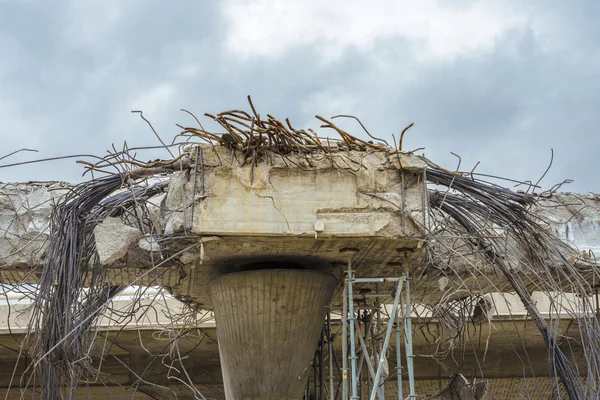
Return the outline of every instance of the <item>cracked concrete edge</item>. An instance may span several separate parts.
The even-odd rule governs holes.
[[[31,269],[41,264],[48,239],[48,226],[53,207],[63,194],[72,187],[63,182],[32,182],[24,183],[0,184],[0,269]],[[539,203],[532,211],[559,238],[568,243],[579,252],[579,256],[590,258],[600,254],[600,194],[558,193],[550,197],[539,199]],[[150,200],[151,219],[160,231],[175,233],[183,228],[183,213],[168,212],[169,208],[182,204],[182,196],[192,198],[193,180],[186,179],[185,172],[172,177],[168,194],[162,194]],[[148,252],[156,247],[136,228],[132,228],[121,222],[111,221],[105,223],[114,225],[109,229],[100,226],[97,231],[102,262],[109,264],[125,256],[132,247],[138,246],[139,250]],[[406,213],[416,227],[423,218],[421,189],[415,186],[407,188]],[[389,213],[385,218],[394,218],[390,201],[398,208],[397,193],[382,191],[383,195],[390,199],[369,203],[372,208],[386,206]],[[372,224],[375,234],[392,235],[398,234],[397,230],[389,228],[389,224],[382,224],[376,221]],[[206,205],[196,182],[196,218]],[[369,161],[373,165],[384,165],[386,161],[381,156],[373,155]],[[342,219],[361,218],[358,214],[347,213]],[[326,169],[327,165],[320,161],[319,167]],[[205,181],[205,190],[210,188],[210,183]],[[206,158],[211,163],[211,157]]]

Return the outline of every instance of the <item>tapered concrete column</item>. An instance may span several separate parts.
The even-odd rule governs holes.
[[[332,275],[318,271],[304,270],[269,269],[231,273],[220,277],[211,282],[210,288],[217,326],[219,349],[226,396],[227,400],[240,400],[255,399],[268,400],[301,399],[306,381],[305,370],[314,355],[323,325],[327,307],[331,299],[336,279]]]

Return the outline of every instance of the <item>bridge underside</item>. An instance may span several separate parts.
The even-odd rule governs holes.
[[[154,329],[111,331],[100,332],[96,340],[97,347],[93,354],[95,362],[99,364],[104,349],[110,349],[110,356],[106,352],[102,361],[102,372],[97,381],[82,384],[78,393],[88,395],[95,399],[131,399],[134,394],[136,399],[155,398],[175,398],[174,392],[179,399],[194,399],[194,392],[179,380],[189,384],[187,377],[181,372],[183,363],[190,375],[191,381],[206,398],[225,399],[216,328],[205,326],[177,343],[182,356],[182,362],[172,353],[173,357],[155,357],[151,354],[163,353],[172,338],[167,333],[160,334]],[[514,399],[529,391],[531,398],[547,398],[552,389],[548,369],[546,348],[537,330],[531,322],[494,319],[493,325],[484,324],[471,327],[472,341],[465,343],[465,348],[457,348],[438,364],[426,355],[434,353],[436,348],[434,341],[438,323],[434,321],[424,321],[415,335],[415,366],[418,394],[423,397],[436,394],[447,385],[452,374],[461,366],[461,373],[468,378],[479,375],[479,368],[483,369],[491,393],[495,399]],[[8,399],[18,399],[21,395],[19,387],[25,384],[17,379],[11,383],[11,376],[30,378],[26,371],[33,361],[26,357],[18,359],[23,333],[0,335],[0,395],[4,396],[9,391]],[[586,373],[580,349],[572,343],[568,353],[579,359],[581,372]],[[386,398],[395,399],[395,377],[386,383]],[[338,336],[334,343],[337,360],[341,360],[341,340]],[[395,355],[393,351],[389,353],[390,371],[394,370]],[[338,331],[341,327],[335,320],[332,331]],[[336,386],[339,381],[339,374],[334,366]],[[306,364],[308,375],[312,375],[312,366]],[[568,321],[564,321],[562,329],[567,329]],[[330,378],[328,370],[324,377]],[[570,345],[565,342],[564,349]],[[364,382],[363,391],[367,389]]]

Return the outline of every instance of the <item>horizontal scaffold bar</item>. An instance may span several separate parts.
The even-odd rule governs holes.
[[[406,277],[396,277],[388,278],[384,277],[382,278],[353,278],[353,283],[378,283],[393,282],[404,281]]]

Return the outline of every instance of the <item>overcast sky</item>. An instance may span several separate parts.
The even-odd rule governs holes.
[[[24,147],[40,150],[5,158],[0,164],[71,154],[103,154],[114,144],[120,148],[125,140],[130,146],[159,144],[149,128],[130,110],[143,110],[165,140],[179,133],[175,123],[192,125],[191,118],[178,109],[185,108],[199,114],[246,106],[245,96],[250,94],[261,113],[290,118],[296,126],[318,127],[314,115],[352,114],[360,117],[372,133],[388,138],[412,121],[416,124],[405,137],[405,149],[424,147],[426,156],[451,169],[457,164],[450,152],[462,155],[462,169],[469,170],[480,160],[477,171],[537,181],[549,163],[551,147],[555,152],[554,166],[544,180],[546,187],[570,177],[576,181],[564,190],[600,193],[600,23],[600,2],[596,1],[397,1],[312,0],[296,1],[226,1],[76,0],[70,1],[0,0],[0,156]],[[51,180],[79,181],[83,168],[72,160],[0,169],[0,181]],[[347,124],[352,134],[362,135],[357,126]]]

